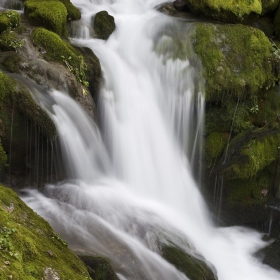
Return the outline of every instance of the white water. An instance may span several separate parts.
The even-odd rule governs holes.
[[[199,140],[203,125],[203,87],[199,77],[199,65],[193,68],[195,58],[189,49],[184,50],[185,55],[179,55],[176,46],[179,38],[187,43],[187,33],[189,27],[156,12],[153,8],[163,0],[75,0],[71,2],[82,9],[84,26],[80,32],[84,38],[74,40],[75,43],[90,47],[100,59],[104,76],[104,84],[100,93],[99,108],[101,124],[101,132],[86,116],[76,103],[60,92],[51,92],[57,105],[53,105],[51,115],[57,126],[68,172],[69,180],[56,185],[46,186],[43,194],[30,189],[24,200],[36,211],[48,220],[51,224],[69,243],[72,248],[78,252],[107,256],[112,262],[121,279],[160,279],[166,280],[187,279],[184,275],[160,257],[158,242],[176,244],[193,254],[200,253],[206,260],[214,265],[220,280],[265,280],[280,279],[279,273],[262,264],[252,257],[252,253],[265,245],[260,234],[244,228],[236,227],[218,229],[211,224],[205,204],[191,173],[191,168],[194,164],[194,155],[199,155]],[[104,9],[115,17],[117,28],[107,42],[90,38],[90,19],[93,14]]]

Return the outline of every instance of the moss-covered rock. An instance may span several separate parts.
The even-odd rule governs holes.
[[[2,62],[2,67],[3,67],[5,71],[12,73],[19,73],[20,71],[20,65],[22,61],[22,57],[20,56],[16,53],[13,53],[9,55],[5,56]]]
[[[12,29],[18,27],[20,23],[20,14],[14,11],[2,11],[4,12],[0,12],[0,33],[1,33],[8,29]]]
[[[219,21],[232,23],[241,22],[249,16],[253,14],[261,15],[262,11],[262,4],[261,0],[238,0],[234,1],[230,0],[222,0],[224,1],[216,0],[203,0],[199,1],[193,0],[185,0],[186,3],[193,12],[210,18]]]
[[[70,0],[58,0],[64,4],[67,10],[67,19],[68,21],[79,20],[81,17],[81,13],[79,9],[72,4]]]
[[[24,4],[22,0],[7,0],[4,4],[4,8],[6,9],[19,10],[23,10]]]
[[[55,61],[64,64],[63,60],[65,59],[71,61],[71,64],[74,64],[74,67],[78,67],[80,63],[80,59],[78,59],[78,52],[67,42],[63,40],[56,34],[44,28],[37,28],[33,30],[31,35],[31,39],[35,46],[37,46],[44,55],[45,58],[50,61]]]
[[[217,25],[206,23],[195,23],[194,47],[195,51],[201,60],[204,68],[203,72],[206,83],[206,99],[214,101],[231,98],[232,96],[235,98],[243,94],[252,98],[255,95],[263,88],[268,88],[275,84],[278,77],[274,70],[273,63],[274,57],[271,43],[266,37],[262,31],[248,26],[238,25]]]
[[[68,43],[64,41],[56,34],[43,28],[35,28],[31,35],[31,38],[33,42],[43,53],[44,58],[50,61],[55,61],[66,66],[70,72],[74,73],[78,81],[83,85],[90,88],[92,95],[98,90],[99,83],[101,79],[101,67],[98,59],[95,55],[90,49],[82,48],[75,48]]]
[[[24,40],[19,37],[15,32],[7,30],[1,34],[0,35],[0,50],[3,51],[9,51],[16,50],[21,47],[22,47],[25,42],[24,41]]]
[[[280,129],[272,129],[268,130],[264,128],[259,130],[245,132],[240,134],[236,138],[232,140],[228,148],[228,152],[224,159],[222,159],[223,163],[218,166],[223,168],[220,173],[224,174],[227,178],[234,179],[248,179],[255,176],[257,173],[278,159],[280,155]]]
[[[114,18],[113,16],[109,15],[107,11],[101,11],[96,14],[93,21],[93,28],[95,33],[97,37],[98,38],[102,39],[107,40],[111,34],[112,34],[115,29],[115,25]]]
[[[262,0],[262,14],[264,15],[268,13],[274,12],[278,7],[280,2],[279,0]]]
[[[30,209],[25,203],[20,200],[14,191],[5,187],[0,185],[0,251],[1,249],[0,260],[1,264],[0,275],[1,279],[29,280],[46,279],[46,275],[50,274],[57,275],[61,280],[65,279],[80,279],[82,280],[91,279],[85,266],[77,256],[68,248],[66,243],[51,228],[48,223]]]
[[[162,250],[161,248],[161,253],[164,259],[165,259],[170,263],[174,265],[177,269],[185,274],[189,279],[196,280],[214,280],[216,279],[214,274],[212,270],[207,266],[205,262],[187,253],[181,249],[176,246],[171,246],[163,245]]]
[[[53,0],[51,1],[29,0],[25,2],[24,10],[25,14],[30,22],[30,23],[38,26],[42,26],[47,29],[56,33],[61,36],[67,36],[67,29],[66,25],[67,21],[67,10],[64,4],[58,1]]]
[[[210,134],[206,137],[205,144],[205,150],[206,148],[205,154],[208,168],[209,167],[216,165],[215,164],[219,159],[226,146],[228,141],[229,135],[228,133],[218,132],[214,132]]]
[[[79,256],[81,260],[85,263],[88,269],[89,275],[95,280],[119,280],[112,267],[109,260],[105,258],[89,256]]]
[[[25,115],[31,120],[42,128],[43,132],[50,137],[56,136],[56,131],[55,127],[53,123],[45,111],[42,110],[35,102],[28,91],[22,87],[13,79],[7,76],[2,72],[0,70],[0,108],[5,109],[3,108],[12,107],[18,110]]]

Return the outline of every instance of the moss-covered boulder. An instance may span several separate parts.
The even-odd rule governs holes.
[[[178,270],[185,274],[188,278],[188,279],[197,280],[215,280],[216,278],[213,272],[207,265],[205,262],[187,253],[183,250],[179,248],[176,246],[167,245],[163,245],[161,251],[161,253],[164,259],[165,259],[170,263],[174,265]]]
[[[23,39],[20,38],[16,32],[10,31],[9,32],[8,30],[0,34],[0,50],[3,51],[11,51],[15,50],[15,51],[19,48],[23,46],[24,42],[25,43]]]
[[[220,165],[222,165],[222,172],[227,178],[236,179],[248,179],[256,175],[260,171],[271,164],[272,162],[277,160],[280,156],[280,129],[259,129],[261,130],[250,130],[242,133],[232,140],[228,148],[227,154]]]
[[[59,0],[60,2],[64,4],[67,10],[67,20],[70,21],[77,20],[81,19],[81,13],[79,9],[72,4],[70,0]]]
[[[262,14],[264,15],[270,13],[277,11],[276,10],[279,6],[280,1],[278,0],[262,0]]]
[[[18,10],[23,10],[24,4],[22,0],[8,0],[4,2],[4,7],[5,9]]]
[[[109,15],[107,11],[101,11],[96,14],[93,20],[93,28],[95,33],[97,37],[98,38],[102,39],[107,40],[111,34],[112,34],[115,29],[115,24],[114,17],[110,15]]]
[[[67,243],[60,238],[52,229],[48,223],[30,209],[12,190],[0,185],[0,260],[1,264],[0,275],[0,279],[30,280],[34,279],[80,279],[82,280],[91,279],[85,266],[79,258],[67,247]],[[47,275],[55,275],[57,278],[48,278]]]
[[[102,280],[119,280],[113,269],[109,260],[105,258],[89,256],[79,256],[82,261],[84,262],[88,269],[89,275],[93,278],[91,279]]]
[[[233,96],[237,97],[243,94],[248,95],[252,97],[258,93],[261,89],[271,87],[279,77],[275,72],[273,63],[276,58],[273,53],[272,45],[263,32],[258,29],[242,25],[216,25],[208,23],[195,23],[194,48],[202,63],[204,68],[203,72],[206,83],[206,100],[217,100],[226,99]]]
[[[29,0],[25,2],[24,8],[24,12],[31,24],[39,26],[43,26],[43,27],[56,33],[61,36],[67,36],[67,29],[66,25],[67,21],[67,10],[64,4],[58,1],[47,1],[33,0]]]
[[[199,1],[195,0],[184,0],[189,7],[194,13],[199,14],[214,20],[230,23],[242,22],[250,16],[255,15],[261,15],[262,11],[262,4],[261,0],[238,0],[234,1],[230,0],[225,0],[221,1],[219,0],[203,0]]]
[[[88,87],[92,95],[95,95],[98,89],[101,78],[101,68],[100,63],[98,59],[95,55],[90,49],[82,48],[75,48],[68,43],[69,42],[64,41],[56,34],[43,28],[35,28],[31,35],[31,39],[34,44],[40,49],[43,54],[43,56],[46,60],[51,61],[57,62],[67,67],[69,71],[73,73],[76,77],[77,81],[82,84],[86,93]]]
[[[18,27],[20,23],[20,14],[14,11],[2,11],[4,12],[0,12],[0,33],[1,33],[8,29],[12,29]]]

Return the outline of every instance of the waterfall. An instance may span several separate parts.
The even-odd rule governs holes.
[[[160,256],[158,244],[172,242],[194,256],[199,253],[210,263],[214,265],[219,280],[265,280],[279,279],[279,273],[262,264],[251,255],[256,251],[267,244],[261,240],[261,234],[241,227],[217,228],[213,226],[194,176],[196,158],[199,162],[203,121],[204,100],[203,95],[203,81],[200,75],[200,66],[188,42],[191,35],[191,24],[186,24],[158,13],[153,8],[163,0],[73,0],[72,2],[82,10],[82,22],[76,30],[82,34],[72,39],[73,43],[91,48],[100,59],[104,78],[99,95],[99,126],[93,123],[74,100],[63,93],[54,90],[50,93],[54,101],[50,108],[41,101],[57,126],[66,168],[69,180],[52,185],[47,185],[42,192],[27,189],[23,199],[28,205],[45,218],[62,237],[68,241],[72,249],[78,253],[105,256],[110,259],[120,279],[149,280],[159,279],[164,280],[188,279],[184,275]],[[100,10],[106,10],[115,17],[117,28],[107,41],[90,38],[91,17]]]

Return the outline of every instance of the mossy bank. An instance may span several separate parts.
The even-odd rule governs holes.
[[[52,229],[47,222],[35,213],[23,202],[19,199],[15,192],[1,185],[0,186],[0,219],[1,223],[0,234],[1,266],[0,273],[1,279],[29,280],[46,279],[48,275],[59,277],[58,279],[80,279],[82,280],[91,279],[84,264],[75,254],[68,249],[66,242],[61,239]]]

